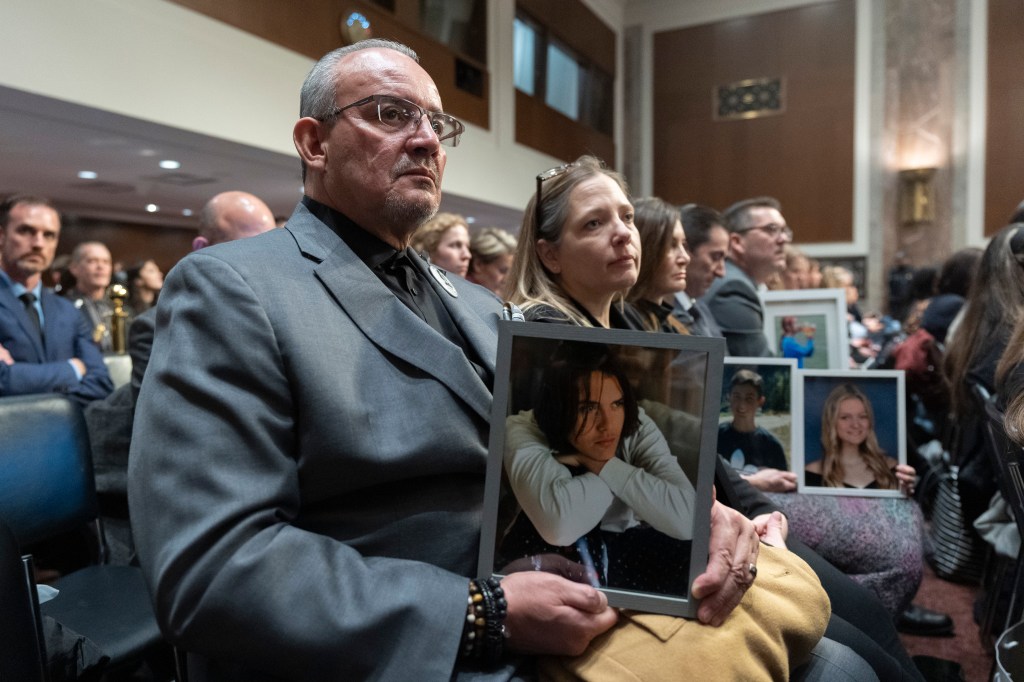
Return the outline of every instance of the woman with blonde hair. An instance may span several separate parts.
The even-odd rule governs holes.
[[[853,384],[844,383],[831,391],[822,408],[821,442],[823,447],[822,458],[805,466],[805,483],[810,486],[871,489],[903,489],[906,493],[913,484],[915,473],[912,467],[901,465],[880,448],[875,432],[875,422],[871,402],[863,392]]]
[[[517,245],[517,239],[502,228],[493,227],[484,229],[472,236],[469,245],[471,260],[469,265],[467,279],[487,288],[500,297],[504,297],[505,282],[510,271]]]
[[[638,314],[625,304],[625,294],[636,283],[640,267],[640,237],[633,223],[634,213],[624,178],[592,156],[583,156],[575,162],[549,170],[537,176],[537,192],[527,206],[511,277],[510,300],[521,308],[529,321],[569,323],[587,327],[642,328]]]
[[[688,334],[686,327],[672,315],[675,303],[675,294],[686,289],[687,266],[691,260],[686,248],[686,240],[679,209],[656,197],[634,200],[634,222],[640,234],[642,259],[640,270],[636,283],[630,291],[628,298],[642,317],[644,328],[650,331],[661,331]]]
[[[437,214],[417,229],[412,238],[411,245],[414,250],[420,253],[426,253],[432,264],[448,272],[462,277],[466,276],[470,261],[469,234],[465,218],[459,214],[441,212]]]

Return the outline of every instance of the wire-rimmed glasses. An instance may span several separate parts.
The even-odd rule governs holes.
[[[348,109],[368,104],[372,102],[376,104],[378,120],[386,127],[399,132],[417,129],[423,116],[427,116],[431,127],[441,143],[450,147],[457,147],[465,127],[463,123],[450,115],[440,112],[429,111],[411,101],[391,95],[375,94],[335,109],[326,116],[318,120],[326,121],[337,116]]]
[[[759,230],[765,233],[770,239],[775,240],[782,234],[786,241],[792,242],[793,236],[793,232],[788,226],[780,225],[774,223],[770,223],[765,225],[759,226],[749,227],[739,231],[740,234],[755,230]]]

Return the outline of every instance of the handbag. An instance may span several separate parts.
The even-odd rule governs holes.
[[[950,581],[971,584],[979,584],[984,570],[987,548],[986,544],[966,522],[958,482],[961,468],[946,461],[942,464],[944,470],[938,476],[932,509],[931,528],[929,539],[930,548],[926,555],[930,565],[939,577]]]

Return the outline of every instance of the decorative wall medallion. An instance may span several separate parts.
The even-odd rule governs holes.
[[[745,80],[715,87],[713,94],[713,120],[745,119],[782,114],[785,110],[785,81],[781,78],[763,78]]]

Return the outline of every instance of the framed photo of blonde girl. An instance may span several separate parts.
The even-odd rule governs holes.
[[[820,370],[797,372],[793,389],[803,407],[802,421],[805,447],[793,454],[793,470],[797,473],[798,491],[803,493],[873,497],[900,497],[912,486],[913,470],[906,464],[905,379],[903,370]]]
[[[507,321],[500,329],[479,564],[482,577],[524,571],[547,571],[603,590],[612,606],[694,618],[698,605],[689,588],[707,565],[718,409],[724,352],[723,340],[672,334],[636,332]]]

